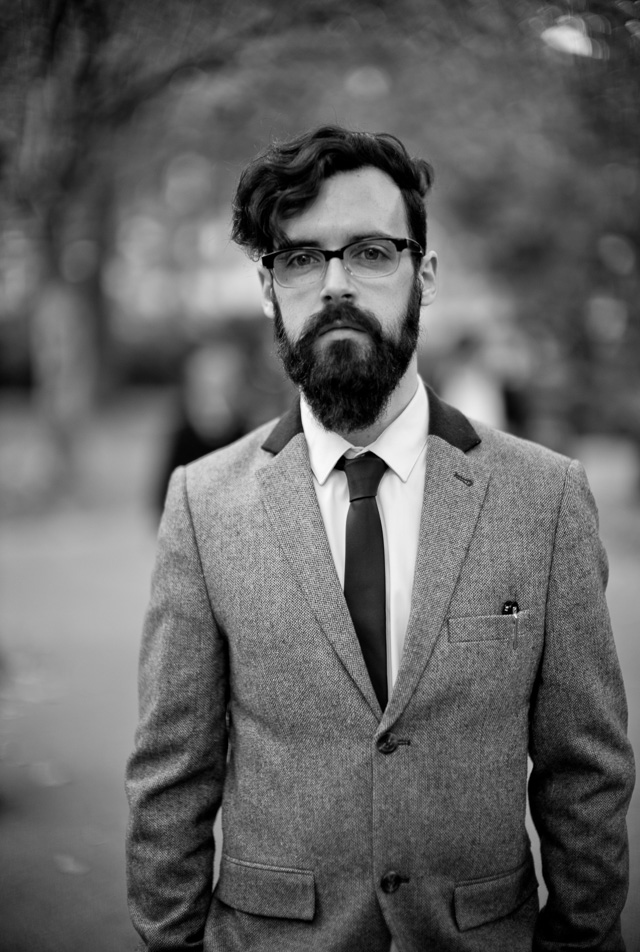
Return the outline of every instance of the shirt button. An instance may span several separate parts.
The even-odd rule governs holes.
[[[408,881],[408,879],[403,877],[396,871],[388,871],[382,878],[380,884],[383,891],[387,894],[391,894],[398,890],[401,884]]]
[[[395,752],[399,744],[397,737],[393,733],[387,732],[380,736],[376,742],[377,749],[381,753],[387,755]]]

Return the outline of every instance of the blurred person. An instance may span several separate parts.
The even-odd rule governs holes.
[[[426,245],[426,206],[433,170],[423,159],[412,159],[396,137],[323,127],[267,149],[241,175],[234,206],[234,239],[259,259],[262,296],[286,371],[300,390],[300,401],[280,422],[265,424],[234,445],[174,473],[168,493],[141,650],[139,727],[128,767],[128,881],[132,919],[150,951],[351,952],[621,950],[620,916],[627,890],[626,811],[634,782],[624,692],[605,601],[606,558],[598,537],[595,506],[581,464],[468,419],[425,387],[417,372],[416,348],[421,311],[435,296],[436,255]],[[526,822],[528,753],[533,763],[527,790],[550,898],[541,912]],[[214,819],[221,808],[223,835],[219,877],[214,887]]]
[[[497,376],[487,364],[485,357],[485,349],[487,345],[480,336],[469,333],[462,335],[453,348],[449,369],[444,378],[439,394],[443,399],[468,416],[501,429],[506,429],[506,411],[503,393]]]
[[[491,364],[501,384],[507,430],[520,437],[531,438],[533,411],[532,392],[536,382],[535,376],[534,343],[514,322],[509,322],[502,329],[497,341],[491,348]]]
[[[154,500],[161,513],[163,508],[170,477],[175,469],[236,441],[247,432],[240,406],[242,386],[245,375],[244,358],[238,346],[230,342],[211,342],[198,346],[187,355],[182,369],[177,420],[169,436],[166,457],[163,464]]]

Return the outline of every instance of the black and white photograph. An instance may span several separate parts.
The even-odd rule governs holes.
[[[640,796],[635,787],[640,738],[640,196],[640,1],[622,0],[0,0],[0,952],[640,952]]]

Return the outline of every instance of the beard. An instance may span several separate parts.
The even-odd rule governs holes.
[[[408,368],[418,342],[422,286],[417,278],[413,285],[407,307],[395,337],[384,333],[380,322],[372,312],[363,310],[350,303],[332,304],[312,316],[298,341],[291,341],[285,330],[279,305],[274,295],[274,331],[278,353],[287,374],[294,384],[300,388],[315,416],[325,429],[345,433],[367,429],[377,421],[386,409],[393,393]],[[318,346],[319,337],[328,329],[342,324],[362,331],[369,336],[367,340],[344,339],[331,341],[323,346]]]

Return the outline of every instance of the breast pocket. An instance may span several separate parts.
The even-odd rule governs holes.
[[[449,618],[447,623],[448,631],[448,640],[450,644],[481,643],[503,643],[511,642],[517,646],[519,639],[528,635],[530,626],[529,611],[520,611],[517,615],[506,615],[470,616]]]

